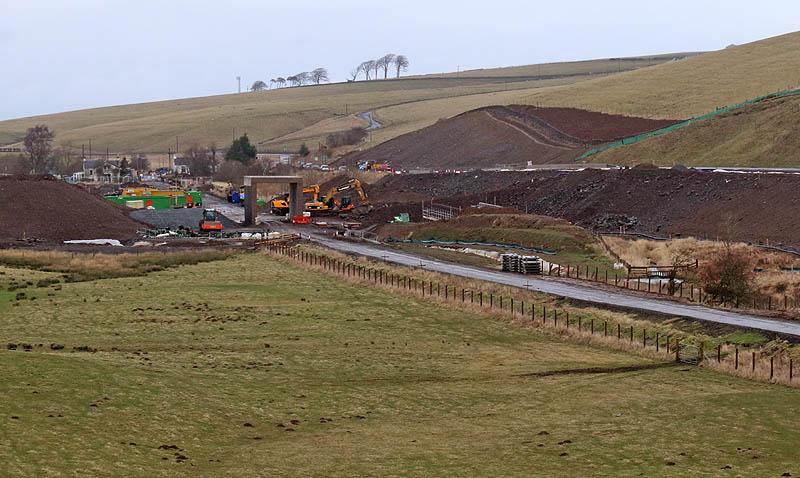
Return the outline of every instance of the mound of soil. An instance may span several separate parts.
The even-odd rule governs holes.
[[[562,108],[558,107],[542,108],[528,106],[512,105],[509,109],[535,117],[547,123],[553,128],[573,137],[589,143],[600,143],[609,142],[675,124],[678,120],[656,120],[595,112],[572,108]]]
[[[588,169],[583,171],[475,172],[456,174],[403,175],[388,177],[370,189],[374,198],[386,201],[419,201],[437,198],[437,202],[464,207],[483,201],[495,201],[499,204],[538,214],[566,219],[578,225],[598,231],[616,231],[621,226],[626,226],[628,231],[659,235],[689,235],[712,239],[728,237],[745,242],[766,242],[800,246],[800,216],[796,212],[800,202],[800,174],[745,174],[654,169],[600,170]]]
[[[138,230],[145,229],[144,225],[129,218],[125,210],[80,188],[50,177],[22,177],[9,176],[0,178],[0,240],[8,241],[12,240],[31,239],[50,242],[80,239],[112,239],[125,240],[133,238]]]
[[[353,165],[365,161],[387,162],[396,169],[458,170],[495,167],[504,165],[539,164],[562,164],[572,162],[592,145],[659,128],[674,122],[604,114],[568,108],[539,108],[528,106],[491,106],[467,112],[414,132],[403,135],[364,151],[352,153],[340,159],[337,164]]]

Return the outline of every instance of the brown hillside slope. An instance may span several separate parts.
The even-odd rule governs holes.
[[[533,93],[526,98],[526,103],[548,106],[570,106],[585,109],[652,118],[686,118],[702,114],[724,105],[733,104],[768,93],[785,89],[800,82],[800,32],[796,32],[660,65],[654,67]]]
[[[560,164],[572,162],[592,144],[608,141],[669,125],[671,121],[658,121],[563,108],[538,108],[517,106],[492,106],[471,111],[442,121],[418,131],[406,134],[369,149],[346,156],[339,163],[351,165],[364,161],[387,162],[397,169],[425,168],[442,170],[451,169],[487,168],[511,164]]]
[[[692,124],[686,128],[638,143],[610,150],[590,157],[590,161],[606,164],[618,164],[631,165],[644,162],[667,166],[680,164],[690,166],[788,167],[800,167],[800,97],[768,101],[709,120]]]
[[[0,240],[35,239],[50,242],[79,239],[112,239],[125,240],[134,237],[137,230],[147,227],[129,218],[124,210],[101,198],[72,185],[51,178],[9,177],[1,177],[0,185]]]

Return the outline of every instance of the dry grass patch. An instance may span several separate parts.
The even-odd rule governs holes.
[[[676,254],[700,261],[700,266],[714,256],[723,253],[725,246],[722,242],[699,240],[692,238],[677,239],[668,241],[656,241],[644,239],[631,240],[615,236],[605,236],[604,240],[613,252],[617,254],[627,263],[634,266],[647,266],[653,263],[660,265],[671,265],[673,258]],[[800,267],[800,257],[790,254],[767,250],[741,243],[735,243],[730,246],[733,252],[749,258],[755,268],[760,271],[755,274],[754,287],[761,296],[774,298],[775,304],[782,303],[784,296],[790,297],[793,301],[800,299],[800,273],[782,271],[781,267]],[[695,279],[691,274],[688,279]]]
[[[58,251],[36,251],[8,249],[0,251],[0,264],[8,267],[32,269],[63,274],[68,281],[82,281],[118,277],[137,276],[178,266],[220,260],[230,257],[233,253],[210,249],[204,250],[127,253],[112,254],[106,253],[81,253]]]

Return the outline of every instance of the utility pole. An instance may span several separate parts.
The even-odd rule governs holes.
[[[92,148],[91,139],[88,140],[89,154],[89,159],[93,158],[92,157]]]
[[[241,78],[240,76],[236,76],[236,77],[238,84],[238,93],[241,93]]]

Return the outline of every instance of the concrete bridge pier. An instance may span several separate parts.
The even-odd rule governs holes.
[[[244,180],[245,200],[244,204],[245,212],[244,226],[255,226],[257,211],[257,197],[258,185],[266,183],[271,184],[289,184],[289,194],[290,216],[302,215],[304,202],[302,191],[303,185],[303,178],[299,176],[245,176]]]

